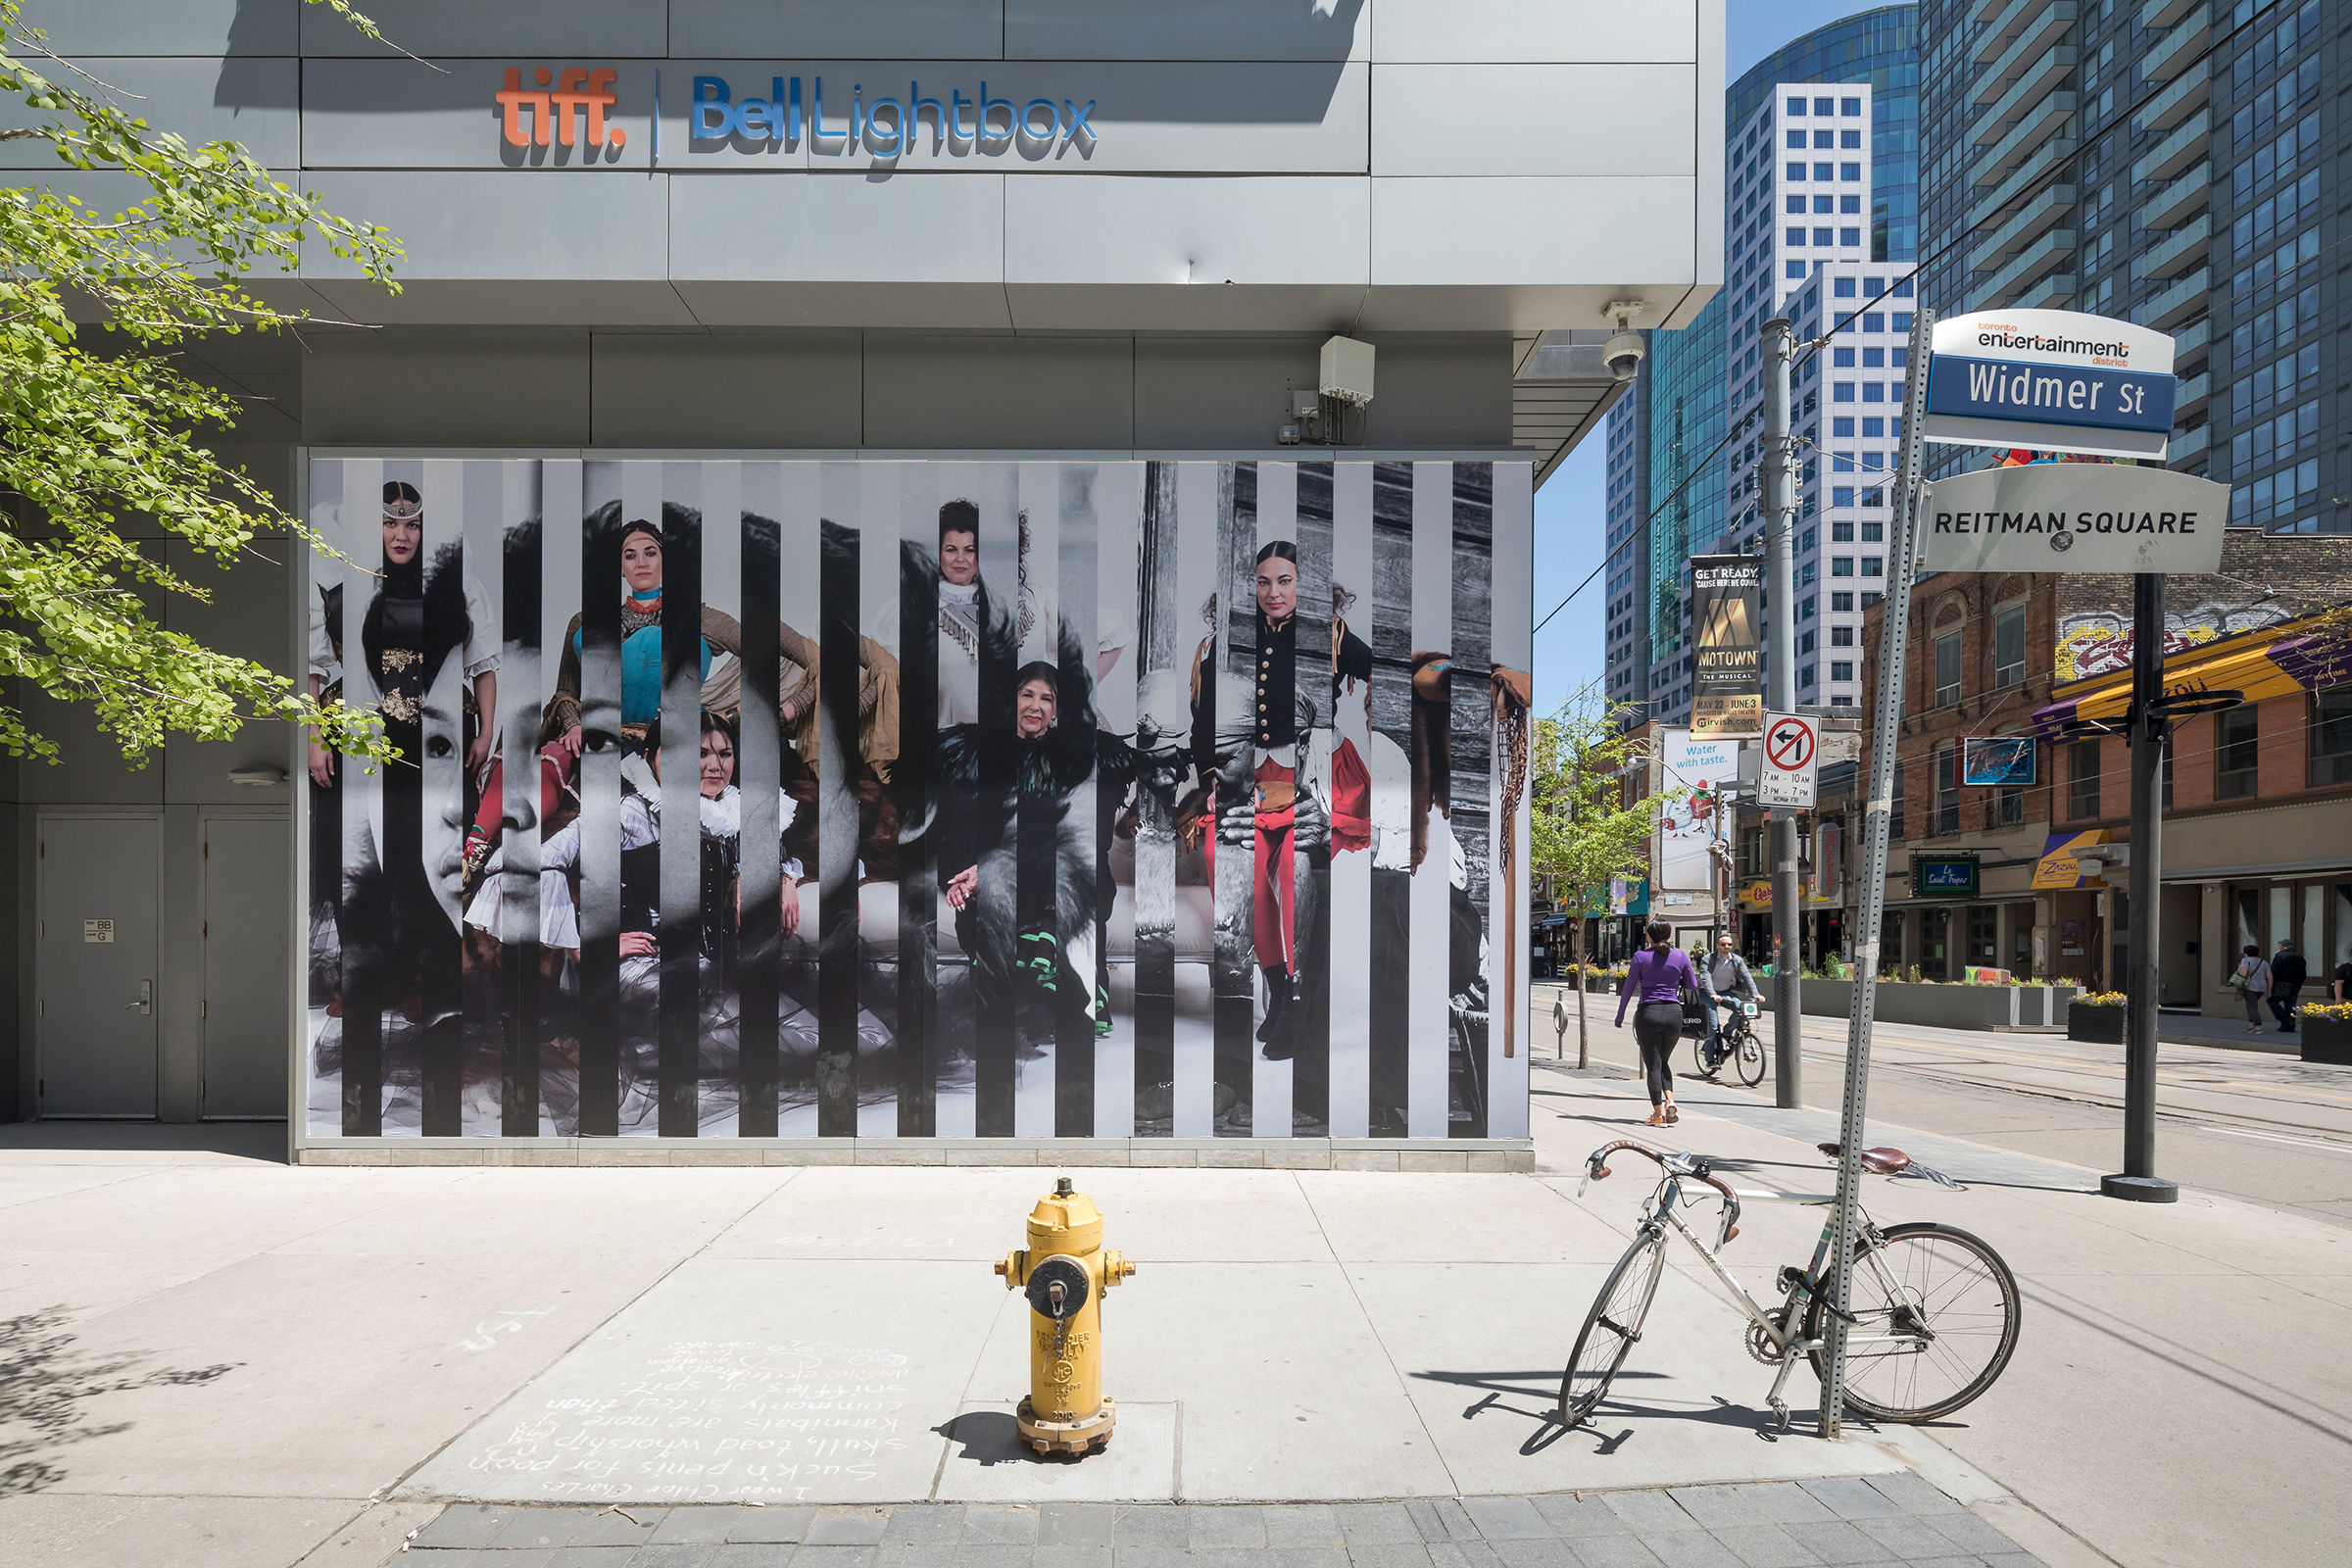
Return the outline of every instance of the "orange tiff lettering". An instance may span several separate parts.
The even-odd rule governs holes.
[[[559,78],[545,66],[535,69],[536,91],[523,88],[519,67],[505,70],[505,87],[494,96],[502,110],[504,138],[511,146],[549,146],[551,141],[567,147],[577,145],[579,112],[585,112],[587,145],[624,147],[627,135],[620,126],[607,124],[606,112],[617,104],[617,69],[565,68]],[[527,109],[531,122],[523,121]]]

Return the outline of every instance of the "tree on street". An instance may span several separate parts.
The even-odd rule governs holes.
[[[1651,742],[1632,727],[1641,715],[1638,706],[1612,703],[1589,686],[1534,725],[1531,766],[1531,871],[1551,878],[1554,906],[1568,912],[1576,973],[1580,1068],[1589,1064],[1589,1038],[1584,974],[1584,921],[1595,906],[1605,907],[1611,880],[1647,875],[1646,853],[1661,808],[1681,796],[1681,790],[1645,795]]]
[[[224,567],[270,538],[318,542],[257,480],[220,461],[205,440],[238,421],[237,399],[181,371],[173,351],[209,335],[298,330],[318,318],[270,305],[247,288],[254,270],[294,272],[306,240],[351,261],[390,292],[398,245],[385,230],[336,218],[281,183],[233,141],[195,146],[120,107],[130,96],[58,56],[23,19],[23,0],[0,1],[0,143],[45,141],[69,175],[128,175],[140,183],[135,203],[108,216],[30,183],[0,188],[0,670],[88,709],[135,766],[170,733],[225,739],[252,718],[311,724],[324,746],[363,757],[383,757],[382,731],[370,712],[317,702],[292,678],[167,629],[161,608],[173,595],[209,600],[209,590],[125,530],[142,517]],[[13,756],[56,759],[56,742],[30,729],[22,705],[0,698],[0,742]],[[376,27],[342,0],[323,2],[372,39]]]

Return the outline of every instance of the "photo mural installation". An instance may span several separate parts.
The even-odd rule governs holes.
[[[1496,518],[1524,562],[1533,476],[1517,463],[890,462],[330,459],[312,464],[311,517],[343,559],[314,559],[308,608],[312,688],[378,711],[401,760],[375,770],[310,753],[307,1126],[310,1137],[1525,1137],[1526,1060],[1489,1027],[1509,863],[1497,839],[1494,594]]]

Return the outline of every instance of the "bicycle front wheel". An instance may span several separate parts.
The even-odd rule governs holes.
[[[1666,1237],[1652,1228],[1639,1237],[1612,1270],[1595,1300],[1577,1339],[1562,1380],[1559,1401],[1560,1420],[1571,1429],[1585,1420],[1605,1396],[1631,1348],[1640,1338],[1662,1269]]]
[[[1760,1084],[1765,1074],[1766,1060],[1760,1041],[1753,1029],[1749,1028],[1742,1031],[1734,1054],[1736,1074],[1742,1085],[1751,1088]]]
[[[1844,1403],[1866,1417],[1895,1423],[1923,1422],[1950,1414],[1976,1399],[1998,1379],[2012,1356],[2019,1334],[2021,1297],[2013,1274],[1985,1242],[1956,1227],[1931,1222],[1911,1222],[1885,1228],[1876,1246],[1857,1252],[1849,1306],[1858,1321],[1846,1330]],[[1809,1306],[1803,1332],[1807,1339],[1821,1339],[1826,1313],[1817,1298]],[[1824,1353],[1811,1355],[1816,1375],[1826,1375]]]

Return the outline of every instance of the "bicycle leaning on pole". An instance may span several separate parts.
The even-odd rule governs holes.
[[[1776,1279],[1785,1301],[1768,1311],[1724,1269],[1718,1254],[1737,1236],[1742,1199],[1829,1206],[1836,1195],[1734,1190],[1694,1153],[1669,1153],[1629,1139],[1602,1145],[1587,1160],[1587,1181],[1604,1179],[1612,1153],[1632,1150],[1661,1166],[1660,1183],[1644,1205],[1636,1239],[1608,1276],[1575,1343],[1561,1385],[1558,1418],[1572,1430],[1597,1408],[1642,1332],[1662,1273],[1670,1232],[1689,1242],[1750,1319],[1744,1344],[1755,1360],[1779,1368],[1766,1400],[1786,1432],[1790,1412],[1781,1394],[1800,1354],[1822,1375],[1826,1320],[1833,1312],[1846,1322],[1846,1405],[1868,1418],[1912,1424],[1944,1416],[1975,1400],[2001,1376],[2017,1344],[2021,1301],[2014,1275],[1990,1246],[1967,1232],[1933,1221],[1878,1226],[1863,1214],[1855,1243],[1850,1313],[1838,1313],[1823,1272],[1831,1236],[1826,1224],[1809,1267],[1782,1266]],[[1722,1200],[1718,1241],[1709,1249],[1678,1212],[1707,1196],[1684,1197],[1686,1181],[1711,1189]],[[1863,1167],[1884,1177],[1909,1172],[1956,1186],[1894,1149],[1864,1151]]]

